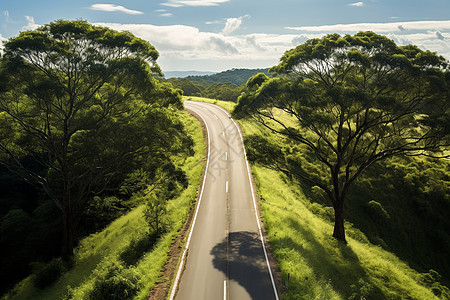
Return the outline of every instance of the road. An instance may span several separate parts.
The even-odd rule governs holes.
[[[209,142],[208,146],[209,150],[205,176],[201,191],[190,234],[187,241],[185,254],[178,273],[175,286],[171,295],[171,299],[183,300],[222,299],[228,300],[263,299],[278,299],[277,292],[270,269],[262,240],[251,179],[240,132],[237,126],[226,111],[215,105],[205,103],[186,101],[185,106],[187,110],[201,117],[206,124]]]

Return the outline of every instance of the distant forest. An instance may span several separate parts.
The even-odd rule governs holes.
[[[196,76],[190,76],[183,78],[171,78],[166,81],[171,83],[177,88],[182,90],[185,96],[198,96],[229,101],[236,102],[238,97],[246,90],[245,84],[249,78],[259,73],[263,73],[269,76],[268,69],[233,69],[212,75]]]

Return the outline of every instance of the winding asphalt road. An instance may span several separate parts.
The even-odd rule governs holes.
[[[176,283],[171,295],[171,299],[184,300],[212,300],[279,299],[262,241],[261,229],[259,224],[251,178],[240,131],[227,112],[218,106],[205,103],[186,101],[185,106],[187,110],[203,119],[207,127],[209,150],[205,176],[191,231],[187,241],[185,253],[177,276]]]

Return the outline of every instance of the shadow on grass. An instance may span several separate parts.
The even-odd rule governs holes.
[[[326,248],[316,237],[296,220],[288,217],[287,221],[290,227],[296,230],[303,241],[308,246],[304,248],[301,240],[294,241],[290,238],[283,239],[283,248],[289,248],[299,253],[304,259],[306,263],[314,272],[316,278],[312,278],[309,280],[325,280],[329,282],[335,291],[342,295],[346,299],[361,299],[362,296],[368,299],[383,299],[386,297],[379,288],[370,281],[357,256],[350,247],[342,242],[336,240],[330,236],[328,242],[331,248]],[[291,278],[291,284],[301,286],[301,282],[295,282],[295,280],[304,280],[300,278]]]
[[[240,232],[233,232],[229,234],[229,239],[215,245],[211,252],[214,257],[213,262],[215,268],[228,275],[229,280],[236,282],[246,290],[252,299],[275,299],[266,262],[265,261],[261,242],[257,233],[242,231]],[[227,245],[229,250],[227,251]]]
[[[138,239],[132,240],[127,248],[120,254],[120,258],[127,266],[134,265],[142,258],[144,254],[152,250],[156,244],[160,235],[156,233],[147,234]]]

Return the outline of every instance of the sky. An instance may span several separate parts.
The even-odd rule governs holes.
[[[450,59],[450,0],[305,0],[115,0],[0,0],[0,41],[4,41],[19,34],[20,31],[32,29],[59,19],[71,20],[82,19],[97,25],[108,26],[119,31],[126,30],[150,42],[161,53],[158,62],[164,71],[210,71],[217,72],[235,68],[264,68],[276,65],[285,51],[289,50],[311,38],[321,37],[329,33],[350,34],[368,30],[385,35],[392,39],[399,45],[414,44],[425,50],[430,50]]]

